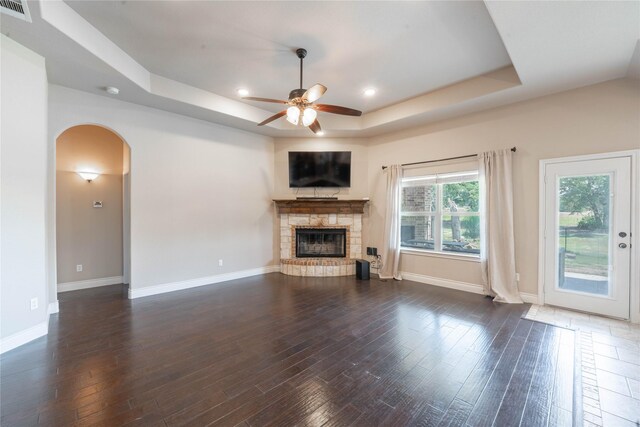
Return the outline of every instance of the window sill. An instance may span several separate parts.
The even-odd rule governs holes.
[[[417,249],[405,248],[401,248],[401,254],[406,254],[439,258],[451,259],[453,260],[471,262],[480,263],[480,257],[478,256],[458,254],[430,251]]]

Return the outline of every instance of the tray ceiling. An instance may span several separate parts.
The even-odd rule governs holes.
[[[255,126],[279,106],[239,100],[235,90],[246,86],[254,96],[284,98],[298,83],[298,61],[293,52],[299,46],[309,50],[305,65],[305,87],[320,82],[330,88],[321,101],[364,110],[363,117],[344,117],[322,113],[319,117],[327,136],[374,136],[612,79],[639,76],[640,2],[617,1],[601,2],[474,1],[470,2],[309,2],[71,1],[28,1],[33,24],[0,14],[1,32],[45,57],[49,82],[107,97],[105,86],[120,87],[118,99],[271,136],[311,136],[310,131],[278,120],[264,127]],[[375,97],[363,98],[363,89],[371,86],[379,89]]]

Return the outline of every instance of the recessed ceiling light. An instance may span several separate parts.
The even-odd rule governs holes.
[[[105,88],[106,92],[112,95],[115,95],[119,94],[119,89],[115,87],[111,86],[109,86]]]
[[[363,92],[365,96],[370,97],[376,94],[376,89],[374,88],[369,88],[365,89],[364,92]]]
[[[241,88],[237,90],[237,94],[242,97],[249,95],[249,91],[248,90],[244,88]]]
[[[316,134],[316,135],[321,136],[325,135],[324,134],[324,131],[318,131]]]

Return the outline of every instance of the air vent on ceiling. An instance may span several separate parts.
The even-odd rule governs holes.
[[[24,20],[28,22],[32,22],[31,19],[26,2],[26,0],[0,0],[0,12],[4,13],[17,18]]]

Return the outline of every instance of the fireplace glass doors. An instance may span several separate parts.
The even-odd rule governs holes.
[[[296,236],[295,245],[297,258],[312,257],[346,257],[346,229],[342,228],[296,228]]]

